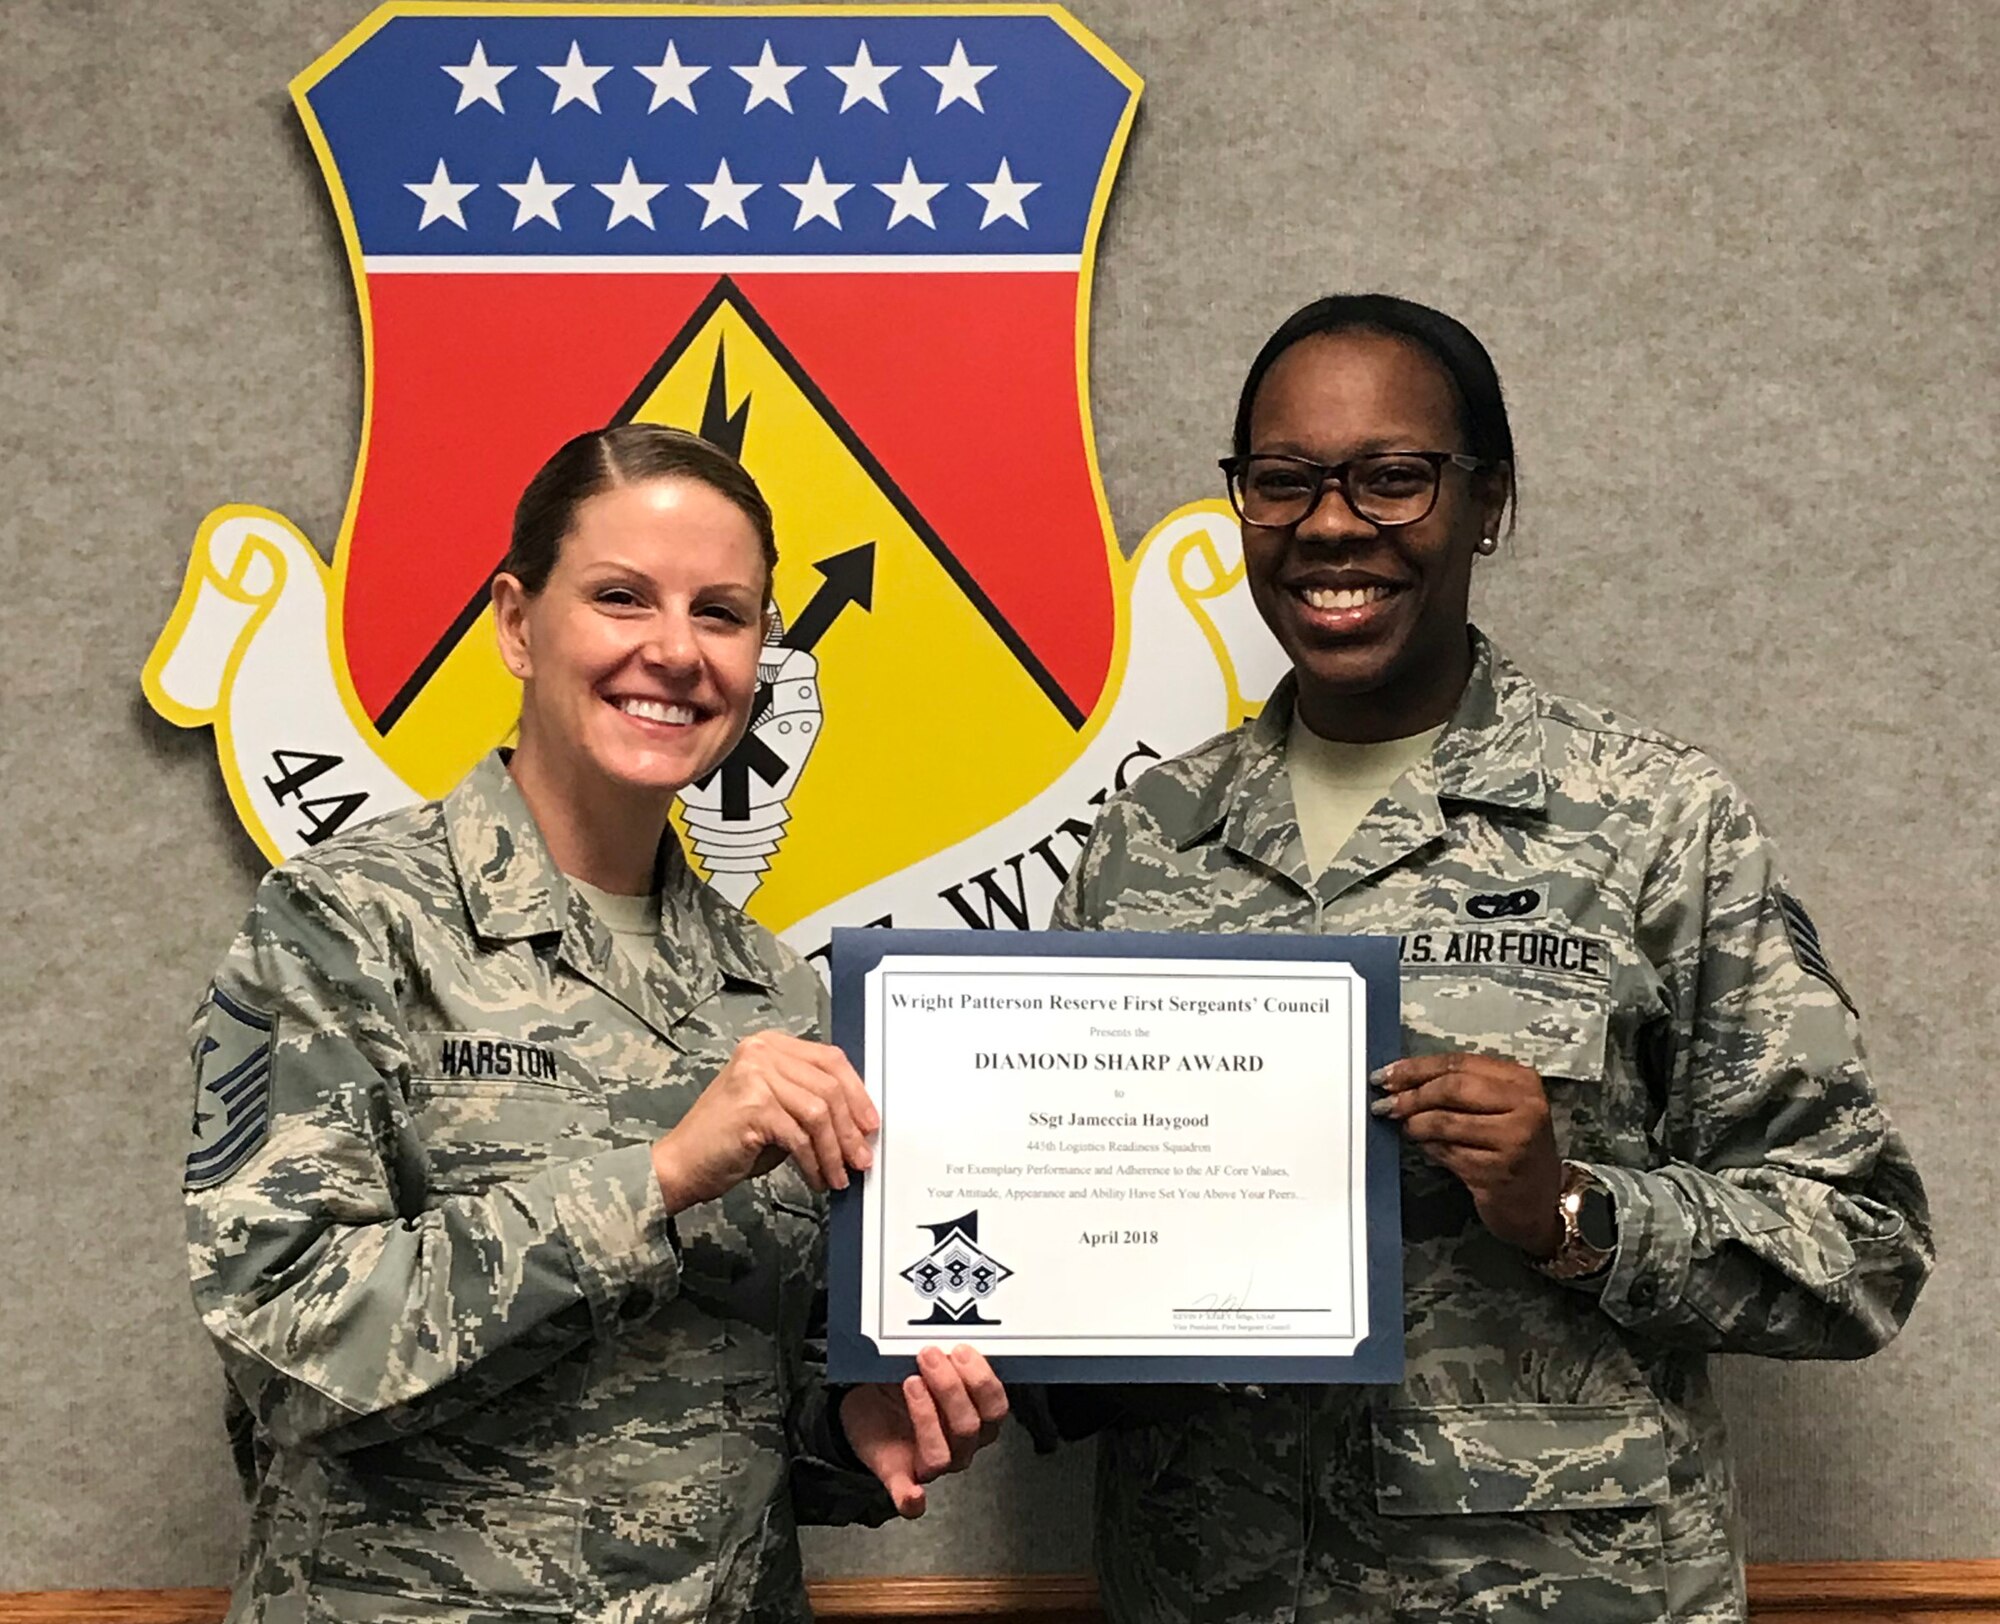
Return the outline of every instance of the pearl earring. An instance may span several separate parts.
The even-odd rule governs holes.
[[[1476,550],[1483,555],[1491,555],[1497,552],[1499,543],[1497,537],[1492,535],[1485,535],[1480,538],[1476,544]]]

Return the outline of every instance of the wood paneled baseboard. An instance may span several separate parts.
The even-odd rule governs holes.
[[[2000,1560],[1765,1564],[1748,1570],[1753,1615],[1758,1619],[1810,1619],[1813,1624],[2000,1624]],[[930,1624],[1091,1624],[1099,1618],[1094,1582],[1085,1576],[1026,1576],[961,1577],[893,1576],[820,1580],[812,1586],[815,1610],[822,1620],[918,1620]],[[0,1624],[217,1624],[226,1610],[228,1592],[218,1589],[140,1591],[68,1591],[0,1593]]]

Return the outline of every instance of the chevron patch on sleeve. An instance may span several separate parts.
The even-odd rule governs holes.
[[[1816,928],[1804,906],[1787,892],[1779,889],[1774,894],[1788,939],[1800,968],[1808,975],[1820,980],[1832,989],[1852,1014],[1859,1016],[1858,1008],[1830,967]]]
[[[270,1071],[274,1037],[274,1021],[213,988],[196,1055],[197,1089],[184,1182],[187,1191],[205,1190],[225,1182],[265,1140],[270,1127]]]

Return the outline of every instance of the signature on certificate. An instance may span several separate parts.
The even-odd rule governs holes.
[[[1249,1296],[1254,1288],[1256,1275],[1253,1267],[1242,1288],[1234,1293],[1212,1292],[1196,1299],[1188,1308],[1176,1311],[1186,1313],[1225,1313],[1247,1309]]]

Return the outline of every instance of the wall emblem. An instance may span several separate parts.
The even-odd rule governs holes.
[[[1107,201],[1141,89],[1131,69],[1059,7],[393,6],[378,10],[295,81],[292,94],[324,173],[353,273],[367,376],[360,458],[332,564],[281,514],[244,504],[220,507],[199,527],[181,596],[143,672],[148,699],[171,722],[210,728],[243,826],[275,861],[386,811],[441,795],[514,725],[519,691],[498,660],[486,598],[519,489],[557,443],[586,427],[635,418],[692,427],[737,452],[771,497],[783,559],[753,727],[735,755],[685,795],[678,813],[694,861],[713,885],[810,954],[836,923],[1039,926],[1102,797],[1140,769],[1246,717],[1283,667],[1247,600],[1234,524],[1220,501],[1178,509],[1124,557],[1099,483],[1086,389],[1089,288]]]

